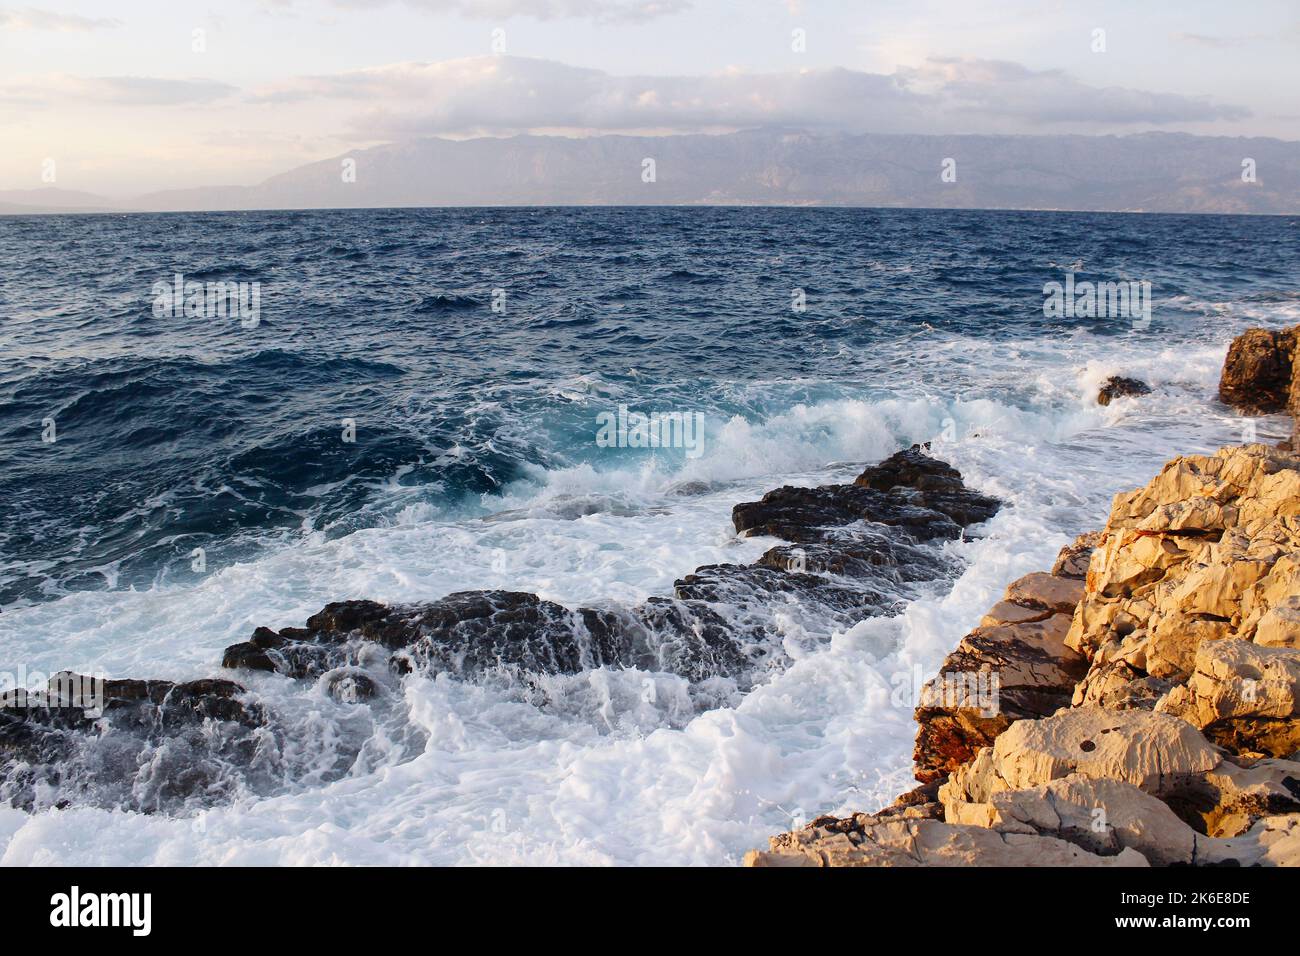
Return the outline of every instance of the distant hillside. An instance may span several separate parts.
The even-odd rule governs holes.
[[[18,215],[117,211],[119,204],[109,199],[92,193],[59,189],[52,186],[37,189],[19,190],[0,190],[0,215]]]
[[[1201,137],[1184,134],[1148,133],[1118,137],[1050,136],[817,135],[804,132],[760,130],[721,135],[480,138],[462,141],[430,139],[376,147],[297,168],[250,187],[220,187],[156,192],[123,205],[82,193],[74,205],[155,211],[456,205],[721,204],[832,205],[1280,214],[1300,214],[1300,143],[1264,138]],[[0,192],[0,203],[30,204],[31,191],[21,195]],[[1254,159],[1257,182],[1242,182],[1242,162]],[[355,160],[356,182],[343,182],[343,159]],[[940,179],[945,159],[955,160],[955,182]],[[643,159],[654,159],[655,182],[643,182]]]

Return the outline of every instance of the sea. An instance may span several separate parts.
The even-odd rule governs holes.
[[[1226,345],[1241,329],[1300,323],[1300,218],[1282,217],[828,208],[575,208],[560,207],[0,217],[0,671],[7,686],[38,686],[55,671],[176,680],[227,676],[282,722],[276,773],[164,806],[147,797],[185,769],[185,754],[147,747],[101,800],[88,788],[0,804],[2,864],[466,864],[725,865],[818,814],[876,810],[910,787],[914,692],[1016,576],[1050,567],[1059,548],[1104,523],[1113,494],[1145,484],[1169,458],[1290,433],[1282,418],[1241,419],[1215,400]],[[950,571],[900,589],[888,612],[846,624],[791,605],[774,610],[767,634],[784,664],[745,684],[607,667],[520,679],[417,671],[392,680],[381,701],[337,700],[311,681],[221,669],[222,650],[262,627],[296,626],[330,601],[420,602],[475,588],[527,591],[570,608],[634,606],[705,564],[753,562],[778,540],[736,536],[730,511],[774,488],[848,482],[867,465],[921,441],[1003,509],[959,539],[932,543]],[[1114,283],[1148,291],[1145,309],[1045,309],[1051,285]],[[600,429],[617,415],[672,416],[694,427],[658,442],[612,440]],[[1098,388],[1114,374],[1141,379],[1152,391],[1099,406]]]

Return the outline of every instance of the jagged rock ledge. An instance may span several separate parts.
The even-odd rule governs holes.
[[[998,501],[966,489],[958,472],[915,446],[868,468],[851,484],[807,488],[783,487],[734,508],[733,521],[739,535],[771,535],[785,540],[751,565],[721,564],[701,567],[675,583],[673,597],[652,597],[635,607],[567,608],[530,593],[498,590],[457,592],[433,601],[394,605],[359,599],[331,603],[298,627],[256,629],[248,640],[226,648],[221,664],[230,671],[268,672],[315,684],[343,703],[383,702],[384,686],[414,670],[471,679],[504,672],[524,685],[539,675],[570,674],[597,667],[632,668],[684,677],[703,706],[717,706],[717,678],[743,691],[787,663],[775,616],[796,603],[821,620],[849,626],[867,616],[897,612],[912,586],[941,579],[952,571],[951,560],[926,542],[958,537],[999,510]],[[44,693],[0,695],[0,797],[25,808],[86,802],[138,810],[163,810],[224,798],[240,788],[266,794],[286,785],[294,770],[276,755],[296,750],[287,728],[265,704],[252,702],[243,686],[222,678],[176,685],[166,681],[107,681],[95,709],[73,691],[89,679],[63,674]],[[340,742],[332,775],[343,774],[356,754]],[[159,752],[175,758],[175,768],[159,775]]]
[[[770,549],[754,565],[707,565],[675,582],[673,598],[654,597],[630,609],[567,608],[525,592],[475,591],[454,593],[434,602],[389,606],[370,601],[332,603],[299,628],[257,629],[249,641],[226,648],[223,665],[313,679],[346,665],[359,665],[378,647],[392,653],[388,664],[401,674],[416,668],[467,676],[502,667],[541,673],[572,673],[599,666],[628,667],[679,674],[693,681],[722,676],[746,684],[771,662],[770,624],[758,613],[787,603],[792,596],[821,608],[829,617],[852,621],[897,608],[882,580],[897,587],[913,579],[932,580],[944,571],[940,558],[920,545],[936,538],[953,538],[997,512],[997,501],[966,489],[957,471],[914,447],[866,469],[852,484],[807,488],[783,487],[733,509],[733,522],[740,535],[765,534],[799,544]],[[722,607],[754,610],[749,625],[724,618]]]
[[[1112,866],[1185,865],[1300,865],[1300,460],[1285,442],[1280,448],[1254,444],[1171,460],[1146,487],[1116,496],[1106,527],[1063,550],[1052,572],[1022,577],[947,658],[917,707],[916,788],[879,813],[817,818],[804,829],[771,838],[769,850],[748,853],[747,866],[921,865]],[[1234,341],[1225,362],[1220,398],[1248,414],[1300,408],[1300,367],[1292,367],[1298,329],[1251,330]],[[996,707],[981,693],[950,693],[991,687],[998,691]]]

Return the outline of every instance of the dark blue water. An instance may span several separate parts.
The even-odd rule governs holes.
[[[623,468],[637,451],[594,446],[592,405],[700,410],[713,422],[762,420],[804,401],[960,392],[1013,405],[1028,402],[1029,383],[1011,373],[989,376],[1010,342],[1070,354],[1085,336],[1134,349],[1200,343],[1222,333],[1213,302],[1295,303],[1300,287],[1300,226],[1294,218],[884,210],[616,209],[398,210],[0,218],[0,604],[39,602],[81,589],[140,587],[189,578],[192,549],[203,547],[212,561],[229,561],[314,531],[337,535],[387,520],[393,509],[421,501],[452,515],[487,510],[502,489],[584,461],[599,469]],[[1075,266],[1080,279],[1149,279],[1158,305],[1151,328],[1136,332],[1128,320],[1045,320],[1042,287]],[[246,329],[237,318],[155,318],[153,285],[179,272],[188,279],[261,283],[260,324]],[[948,346],[973,339],[986,347],[954,359]],[[356,421],[356,441],[341,441],[344,418]],[[492,311],[494,288],[505,290],[505,314]],[[806,312],[790,308],[796,287],[806,294]],[[46,418],[56,424],[56,442],[41,441]]]

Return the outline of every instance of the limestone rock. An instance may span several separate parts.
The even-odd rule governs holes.
[[[774,838],[769,852],[750,854],[750,865],[1028,865],[1050,859],[1080,865],[1134,861],[1156,865],[1300,865],[1300,579],[1300,459],[1287,450],[1256,444],[1172,459],[1147,486],[1116,495],[1105,528],[1063,549],[1051,573],[1018,579],[947,658],[917,707],[916,777],[928,784],[912,803],[842,820],[822,818],[807,830]],[[1290,356],[1300,341],[1297,330],[1251,336],[1235,345],[1225,368],[1225,395],[1241,407],[1273,409],[1300,399]]]
[[[1201,644],[1197,652],[1194,672],[1186,684],[1175,687],[1155,706],[1158,712],[1173,714],[1202,729],[1208,738],[1236,753],[1286,757],[1300,751],[1300,650],[1289,647],[1267,647],[1236,639]]]
[[[1261,800],[1253,813],[1245,810],[1244,790],[1222,795],[1225,802],[1233,802],[1245,812],[1232,818],[1239,825],[1203,833],[1179,817],[1166,803],[1130,784],[1103,778],[1091,778],[1076,774],[1061,778],[1040,787],[994,794],[988,804],[953,804],[945,807],[947,822],[983,826],[1004,833],[1032,834],[1061,838],[1100,856],[1113,856],[1126,849],[1138,852],[1154,866],[1191,865],[1286,866],[1300,864],[1300,804],[1291,796],[1278,801]],[[1270,813],[1264,808],[1272,801],[1291,813]]]
[[[971,764],[958,770],[940,790],[941,801],[987,802],[994,792],[1032,788],[1075,773],[1089,777],[1119,780],[1159,796],[1220,765],[1221,754],[1189,723],[1169,715],[1137,710],[1112,711],[1091,707],[1065,709],[1046,719],[1016,722]]]
[[[754,867],[791,866],[1017,866],[1048,867],[1061,866],[1147,866],[1147,860],[1137,851],[1126,848],[1114,856],[1101,856],[1060,838],[1018,832],[1004,833],[976,826],[955,825],[929,819],[876,821],[866,817],[858,828],[838,832],[815,826],[774,837],[769,851],[752,851],[745,856],[744,865]]]
[[[1175,796],[1169,805],[1198,830],[1216,837],[1232,837],[1244,833],[1260,820],[1271,815],[1300,813],[1300,761],[1267,758],[1257,760],[1227,759]]]
[[[1300,648],[1300,594],[1292,594],[1270,608],[1261,615],[1255,625],[1254,642],[1259,645],[1281,647]]]
[[[1127,847],[1141,853],[1152,865],[1190,864],[1197,855],[1198,834],[1163,802],[1128,783],[1073,774],[1036,788],[995,793],[988,804],[954,804],[946,808],[948,822],[960,822],[962,817],[972,820],[984,814],[988,825],[1002,832],[1019,832],[1060,837],[1098,855],[1113,856]]]
[[[1283,644],[1296,639],[1296,606],[1289,603],[1300,586],[1300,527],[1294,514],[1300,509],[1300,460],[1261,444],[1224,449],[1214,456],[1189,456],[1171,461],[1146,488],[1117,496],[1101,542],[1090,563],[1084,598],[1080,601],[1066,643],[1089,659],[1092,669],[1073,697],[1074,704],[1150,700],[1151,680],[1179,683],[1190,679],[1198,648],[1207,642],[1256,636]]]
[[[1073,543],[1061,549],[1051,572],[1052,576],[1085,579],[1093,552],[1104,536],[1099,532],[1088,532],[1077,537]]]
[[[1016,720],[1045,716],[1068,704],[1075,684],[1086,671],[1086,660],[1064,645],[1075,603],[1083,593],[1082,580],[1034,572],[1010,584],[1001,600],[945,660],[938,676],[927,684],[915,713],[919,728],[914,753],[917,780],[936,781],[971,759],[980,747],[987,746]]]
[[[1083,582],[1073,578],[1061,577],[1041,572],[1035,572],[1018,579],[1007,588],[1004,600],[1024,607],[1039,608],[1056,613],[1071,615],[1084,593]]]
[[[1198,845],[1200,852],[1197,864],[1204,866],[1300,866],[1300,814],[1264,817],[1248,831],[1237,838],[1205,841]]]
[[[1237,836],[1265,815],[1300,812],[1300,763],[1288,760],[1260,760],[1243,765],[1228,759],[1192,726],[1170,715],[1136,711],[1110,711],[1097,708],[1072,708],[1044,720],[1017,723],[937,789],[948,822],[997,824],[1000,795],[1050,786],[1055,781],[1073,777],[1122,783],[1150,795],[1196,831],[1214,836]]]

